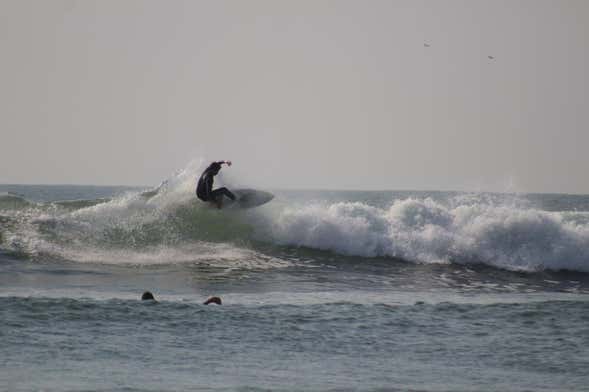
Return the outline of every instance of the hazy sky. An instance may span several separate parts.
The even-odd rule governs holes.
[[[589,1],[432,1],[240,1],[53,1],[0,0],[0,183],[156,184],[194,159],[232,159],[232,173],[257,186],[280,188],[408,189],[445,189],[589,193]]]

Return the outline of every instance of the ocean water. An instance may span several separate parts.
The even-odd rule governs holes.
[[[0,391],[233,391],[589,391],[589,196],[426,192],[273,191],[275,200],[252,210],[220,211],[204,206],[193,197],[199,166],[188,167],[153,189],[122,187],[0,185]],[[222,297],[223,306],[201,304],[211,295]],[[158,302],[140,301],[142,291],[152,291]]]

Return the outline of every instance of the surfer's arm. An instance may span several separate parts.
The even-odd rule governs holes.
[[[232,162],[230,161],[224,160],[222,161],[217,161],[216,163],[220,164],[218,165],[227,164],[229,166],[233,165],[232,164]]]

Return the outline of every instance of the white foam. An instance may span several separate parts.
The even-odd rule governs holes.
[[[202,171],[203,161],[193,161],[184,169],[176,173],[158,187],[157,191],[146,197],[140,192],[132,192],[102,203],[74,211],[64,210],[56,206],[48,212],[32,208],[24,211],[12,211],[17,223],[14,228],[4,233],[4,246],[11,250],[25,253],[31,256],[45,255],[82,263],[149,265],[187,263],[203,263],[231,268],[271,268],[282,267],[288,263],[224,241],[208,241],[192,237],[208,230],[216,224],[215,230],[223,232],[226,216],[211,214],[199,214],[200,205],[195,199],[194,188],[197,175]],[[234,228],[236,222],[232,221],[229,229]]]
[[[268,221],[272,240],[284,245],[293,245],[333,251],[342,254],[368,257],[383,256],[397,257],[411,261],[427,263],[482,263],[506,269],[530,271],[546,269],[558,270],[565,269],[589,272],[589,226],[584,219],[571,218],[575,213],[548,212],[512,203],[501,205],[483,200],[477,203],[472,200],[462,201],[458,198],[446,205],[431,199],[408,199],[395,201],[389,208],[377,208],[361,203],[340,202],[329,205],[314,205],[286,208]]]
[[[81,262],[126,263],[146,264],[192,262],[207,259],[242,261],[265,258],[235,244],[248,239],[249,229],[240,230],[241,225],[253,227],[260,238],[279,245],[300,246],[335,252],[339,254],[366,257],[388,256],[423,263],[482,263],[511,270],[533,271],[546,269],[557,270],[565,269],[589,272],[589,212],[548,212],[533,208],[526,200],[515,195],[459,195],[444,203],[431,199],[410,198],[396,201],[384,209],[359,202],[317,203],[306,205],[293,205],[284,200],[274,200],[270,206],[246,212],[241,216],[201,209],[194,193],[196,179],[203,169],[205,161],[192,162],[164,182],[148,196],[137,193],[130,193],[101,204],[73,211],[54,206],[50,209],[36,206],[10,212],[10,218],[16,222],[3,231],[3,247],[33,255],[46,253]]]

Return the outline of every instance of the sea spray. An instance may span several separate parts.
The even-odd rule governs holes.
[[[81,262],[88,262],[124,264],[162,264],[192,262],[240,262],[251,257],[253,251],[235,244],[247,240],[252,230],[239,213],[226,213],[213,209],[208,205],[196,200],[194,193],[195,175],[199,172],[200,164],[192,162],[188,167],[176,173],[154,189],[130,192],[108,199],[44,202],[35,203],[12,195],[4,195],[5,207],[0,215],[0,249],[34,258],[38,256]]]
[[[5,193],[0,196],[0,249],[33,258],[40,255],[80,262],[148,264],[250,259],[253,251],[261,259],[269,260],[280,254],[280,247],[301,247],[361,258],[394,258],[416,263],[477,263],[515,271],[566,270],[589,272],[589,212],[575,210],[585,199],[575,198],[570,206],[558,211],[551,195],[552,210],[548,212],[525,195],[517,195],[429,192],[276,192],[276,198],[265,206],[247,211],[219,211],[196,199],[194,192],[196,178],[205,165],[195,160],[153,189],[130,191],[112,197],[87,200],[34,202],[17,195]]]

